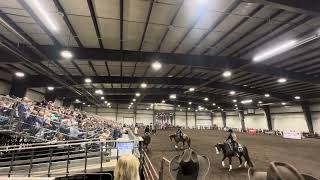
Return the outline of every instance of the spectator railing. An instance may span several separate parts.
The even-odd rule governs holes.
[[[164,178],[164,171],[166,163],[168,166],[170,162],[170,161],[164,157],[163,157],[161,161],[159,173],[159,180],[163,180]]]
[[[121,154],[118,145],[120,143],[136,142],[133,140],[111,140],[109,141],[104,141],[68,142],[63,144],[59,143],[51,145],[42,144],[34,145],[30,147],[22,147],[24,148],[13,146],[8,148],[4,147],[0,147],[0,175],[6,175],[9,177],[12,175],[29,176],[27,177],[36,176],[48,177],[55,176],[67,176],[82,173],[103,173],[109,171],[113,171],[117,160]],[[142,149],[138,146],[133,146],[132,149]]]
[[[143,151],[143,173],[146,180],[158,180],[159,178],[159,176],[153,165],[150,160],[145,151]]]

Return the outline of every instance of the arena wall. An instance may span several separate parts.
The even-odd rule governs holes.
[[[174,105],[156,104],[154,107],[149,104],[144,104],[138,106],[135,114],[133,109],[128,109],[127,105],[118,105],[118,111],[114,104],[112,108],[83,107],[84,112],[85,111],[104,116],[112,120],[127,124],[134,124],[134,122],[141,123],[148,125],[153,122],[153,113],[164,111],[174,112]],[[275,107],[270,109],[271,113],[272,123],[274,130],[291,130],[308,131],[308,129],[304,115],[301,106],[289,106],[287,107]],[[180,107],[175,110],[175,123],[180,126],[192,128],[197,127],[208,127],[214,124],[219,127],[223,127],[222,117],[220,112],[214,112],[212,115],[210,111],[204,112],[196,112],[196,117],[194,111],[188,111],[187,113],[185,108]],[[245,127],[249,128],[268,129],[266,115],[262,109],[255,109],[254,114],[249,114],[245,110]],[[234,128],[241,128],[241,124],[238,112],[232,111],[228,111],[226,114],[226,126]],[[314,131],[320,133],[320,105],[312,105],[311,108]]]

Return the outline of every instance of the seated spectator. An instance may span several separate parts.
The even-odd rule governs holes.
[[[170,161],[169,167],[170,175],[174,178],[172,179],[181,180],[204,180],[210,168],[210,163],[209,159],[205,156],[198,155],[196,152],[191,149],[185,149],[182,155],[179,155],[175,157]]]
[[[140,180],[139,173],[139,160],[134,155],[130,154],[131,155],[125,155],[120,158],[117,163],[114,173],[114,180]]]
[[[280,162],[271,162],[268,168],[267,172],[259,172],[254,169],[255,168],[250,168],[248,171],[249,180],[317,180],[317,179],[309,175],[303,174],[299,172],[296,168],[289,164]]]

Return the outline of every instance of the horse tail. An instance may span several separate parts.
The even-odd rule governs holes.
[[[248,149],[245,147],[243,147],[243,153],[245,160],[246,160],[249,167],[253,167],[254,165],[249,156]]]

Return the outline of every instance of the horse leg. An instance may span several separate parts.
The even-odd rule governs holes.
[[[182,140],[183,146],[182,145],[181,150],[184,149],[185,143],[184,139],[183,142]]]
[[[224,161],[226,157],[224,154],[222,161],[222,166],[225,167],[225,162]]]
[[[178,142],[176,140],[175,149],[178,149]]]
[[[230,156],[228,157],[229,161],[229,171],[233,170],[232,169],[232,156]]]
[[[239,168],[243,167],[242,166],[242,156],[240,154],[239,159],[240,163]]]

